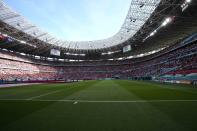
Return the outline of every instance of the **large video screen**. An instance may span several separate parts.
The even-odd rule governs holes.
[[[60,50],[56,49],[51,49],[50,53],[51,55],[60,56]]]
[[[131,50],[131,45],[126,45],[128,46],[123,47],[123,53],[127,52]]]

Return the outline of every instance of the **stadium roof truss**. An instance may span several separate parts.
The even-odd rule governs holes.
[[[127,41],[133,37],[142,27],[147,21],[158,6],[160,4],[161,0],[132,0],[131,3],[128,13],[125,20],[118,33],[111,37],[106,39],[101,40],[89,41],[65,41],[59,40],[52,36],[48,33],[42,30],[38,27],[30,22],[18,13],[14,11],[9,7],[2,1],[0,1],[0,20],[12,27],[27,35],[32,37],[32,39],[37,39],[45,43],[56,46],[66,48],[64,49],[81,50],[97,50],[104,49],[119,45],[126,42]],[[24,38],[25,36],[20,36],[23,34],[19,33],[21,34],[16,35],[21,37],[16,38]]]

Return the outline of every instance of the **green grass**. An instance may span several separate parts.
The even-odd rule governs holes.
[[[197,131],[197,88],[189,85],[177,85],[163,84],[141,81],[133,81],[119,80],[113,81],[107,80],[109,81],[89,81],[70,84],[49,84],[26,86],[0,89],[0,131],[80,131],[150,131]],[[72,100],[70,101],[58,101],[60,100]],[[75,103],[76,100],[79,103]]]

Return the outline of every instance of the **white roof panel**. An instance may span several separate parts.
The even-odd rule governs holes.
[[[98,49],[105,48],[113,46],[118,45],[126,41],[130,38],[135,35],[135,34],[145,23],[153,12],[160,2],[162,0],[131,0],[131,4],[126,18],[122,26],[117,34],[109,38],[101,40],[91,41],[65,41],[59,40],[48,34],[47,32],[43,31],[30,22],[22,16],[10,8],[2,1],[0,1],[0,20],[28,34],[41,40],[49,43],[55,45],[61,46],[66,48],[79,49],[85,49],[83,50],[90,49]]]

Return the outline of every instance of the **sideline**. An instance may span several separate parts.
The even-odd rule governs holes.
[[[14,87],[23,86],[30,85],[43,84],[41,83],[24,83],[22,84],[0,84],[0,88],[5,88]]]

